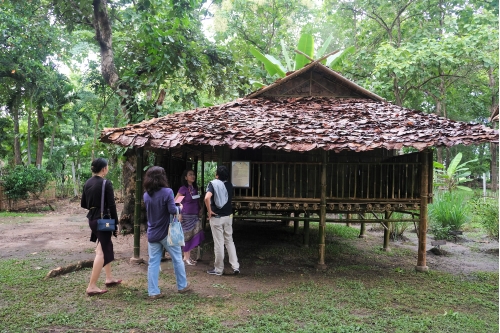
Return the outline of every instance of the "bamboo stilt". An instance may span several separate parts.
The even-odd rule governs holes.
[[[390,234],[390,222],[386,221],[387,228],[388,229],[384,228],[384,239],[383,246],[382,250],[388,252],[392,250],[389,248]],[[389,211],[388,213],[386,210],[385,215],[385,220],[388,220],[390,217]]]
[[[365,238],[366,236],[366,223],[362,222],[364,223],[361,223],[360,228],[360,233],[358,237],[361,238]],[[365,215],[363,214],[358,214],[361,215]]]
[[[327,159],[327,155],[326,151],[322,151],[322,159],[321,182],[321,188],[320,211],[319,236],[319,261],[317,267],[321,269],[326,269],[325,260],[325,249],[326,227],[326,187],[327,181],[326,182]]]
[[[204,175],[205,171],[205,157],[203,152],[202,151],[201,158],[201,182],[200,191],[202,198],[203,199],[204,199],[206,187],[205,189],[205,179]],[[201,216],[202,222],[202,229],[205,229],[207,224],[206,219],[206,208],[204,203],[203,202],[201,203],[202,209],[202,218]]]
[[[294,235],[297,235],[298,234],[299,224],[300,221],[299,220],[295,220],[293,221],[294,225]],[[300,213],[298,212],[294,212],[294,216],[300,217]]]
[[[421,193],[420,212],[420,216],[418,242],[418,255],[417,266],[415,267],[416,271],[423,272],[428,272],[428,267],[426,264],[426,243],[427,221],[428,190],[429,169],[428,164],[429,153],[428,150],[425,150],[420,153],[421,161],[421,184],[420,189]]]
[[[304,247],[308,248],[309,247],[310,231],[310,221],[308,220],[304,220]],[[309,217],[309,214],[306,216]]]

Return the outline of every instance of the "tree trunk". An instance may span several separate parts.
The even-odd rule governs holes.
[[[43,133],[44,119],[43,113],[41,107],[37,107],[37,121],[38,125],[37,138],[37,144],[36,161],[36,165],[37,167],[41,167],[44,147],[44,137]]]
[[[499,169],[498,160],[498,144],[494,143],[490,143],[491,157],[490,169],[491,179],[491,187],[492,191],[496,192],[498,188]],[[491,119],[498,110],[498,77],[496,77],[492,66],[488,71],[489,81],[489,86],[492,92],[490,111]],[[495,128],[495,122],[492,122],[492,127]]]
[[[130,88],[126,86],[119,86],[119,76],[114,61],[114,56],[112,46],[112,29],[107,10],[107,0],[93,0],[93,21],[92,21],[100,48],[101,64],[101,73],[106,83],[118,94],[122,97],[121,106],[123,114],[127,115],[129,114],[127,106],[133,95]],[[133,226],[135,198],[135,175],[136,159],[134,150],[130,150],[125,154],[126,161],[123,167],[122,183],[123,193],[124,207],[119,220],[119,224],[122,230],[133,230]]]
[[[54,148],[55,136],[56,127],[54,125],[51,135],[51,140],[50,147],[49,156],[52,157],[53,149]]]
[[[96,34],[96,38],[100,46],[101,62],[101,72],[105,81],[114,89],[116,90],[119,78],[114,62],[114,58],[112,46],[112,30],[107,11],[107,0],[93,0],[93,6],[94,18],[93,23]]]
[[[498,144],[494,143],[490,143],[491,155],[490,171],[491,177],[491,189],[493,192],[497,192],[498,188],[498,177],[499,173],[498,158]]]
[[[440,164],[444,164],[443,161],[443,147],[438,147],[436,148],[437,162],[439,162]]]
[[[133,232],[134,221],[135,201],[135,178],[136,158],[135,149],[130,149],[125,153],[126,159],[122,169],[123,175],[123,199],[124,203],[123,210],[120,217],[119,222],[121,229],[126,232]]]
[[[27,130],[27,150],[26,148],[27,154],[27,164],[30,165],[31,165],[31,108],[27,108],[28,113]]]
[[[20,142],[19,135],[20,135],[19,130],[19,111],[18,106],[16,102],[16,98],[12,98],[14,99],[9,103],[9,108],[11,115],[12,113],[14,132],[14,155],[15,165],[22,165],[21,154]]]

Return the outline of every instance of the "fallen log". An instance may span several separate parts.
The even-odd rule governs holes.
[[[84,268],[91,268],[93,265],[94,260],[84,260],[82,261],[78,261],[77,263],[73,264],[63,267],[58,267],[48,272],[48,273],[45,278],[45,279],[50,278],[69,273],[80,270]]]

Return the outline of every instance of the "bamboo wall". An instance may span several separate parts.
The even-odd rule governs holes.
[[[341,154],[329,153],[326,168],[326,200],[328,213],[402,211],[419,209],[420,201],[422,165],[418,153],[394,156],[388,151],[374,151],[365,153],[347,153]],[[300,157],[287,155],[283,158],[278,152],[268,156],[265,151],[244,155],[251,158],[251,188],[235,188],[234,206],[239,211],[263,211],[276,212],[283,211],[320,212],[321,184],[320,180],[322,166],[316,153],[304,154]],[[233,161],[241,156],[232,156]],[[295,162],[300,159],[304,162]]]

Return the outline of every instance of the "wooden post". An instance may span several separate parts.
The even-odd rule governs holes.
[[[346,219],[349,220],[351,219],[352,215],[353,214],[346,214]],[[351,223],[347,222],[346,221],[346,226],[349,227],[351,227]]]
[[[390,252],[392,250],[389,248],[390,232],[390,222],[386,221],[390,218],[390,214],[389,211],[385,211],[385,224],[387,228],[384,228],[384,239],[382,251]]]
[[[327,167],[327,152],[323,150],[322,153],[322,160],[321,183],[321,188],[320,211],[319,234],[319,260],[316,268],[326,269],[325,260],[325,249],[326,227],[326,187],[327,183],[326,179]]]
[[[136,263],[142,263],[143,259],[140,256],[140,228],[142,193],[142,180],[143,168],[142,164],[143,156],[143,148],[136,148],[136,179],[135,183],[136,187],[135,196],[134,224],[134,249],[133,258],[130,259],[131,262]]]
[[[366,225],[365,223],[361,223],[360,226],[360,233],[358,237],[361,238],[365,238],[366,236]]]
[[[294,225],[294,229],[293,234],[296,235],[298,234],[299,224],[300,221],[298,220],[294,220],[293,223]],[[294,217],[300,217],[300,213],[297,211],[294,212]]]
[[[418,255],[417,266],[415,267],[416,271],[421,272],[428,272],[428,267],[426,264],[426,240],[427,222],[428,190],[429,169],[428,164],[429,152],[427,149],[419,153],[421,160],[421,178],[420,195],[421,199],[420,206],[420,213],[418,249]]]
[[[305,219],[304,222],[304,240],[303,238],[304,247],[308,248],[309,246],[309,242],[310,236],[309,238],[310,232],[310,221],[307,219]],[[304,217],[309,218],[310,216],[310,214],[308,213],[304,215],[306,216]]]
[[[201,157],[201,183],[202,184],[198,183],[200,191],[202,201],[201,203],[202,217],[201,215],[202,223],[202,229],[204,230],[206,227],[207,222],[206,221],[206,210],[207,212],[205,205],[203,201],[204,201],[205,192],[206,188],[204,186],[205,179],[204,175],[205,171],[205,159],[204,152],[202,152]]]
[[[187,152],[183,152],[182,155],[182,159],[184,163],[184,170],[189,168],[188,163]]]

